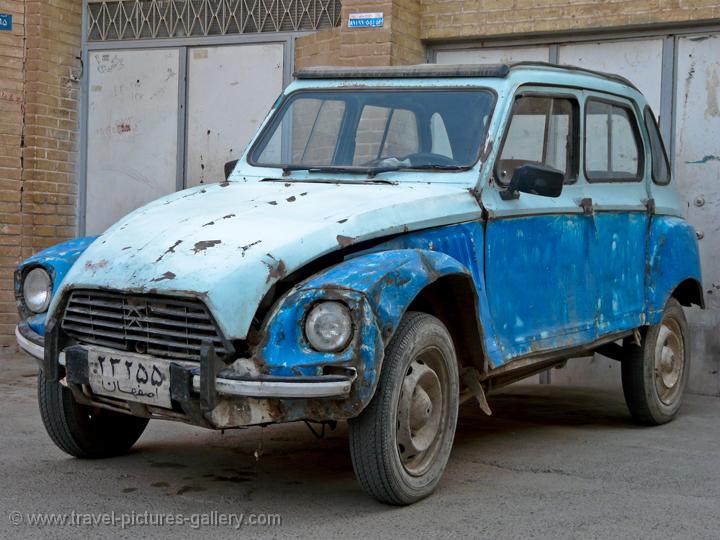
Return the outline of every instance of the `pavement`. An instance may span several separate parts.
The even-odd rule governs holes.
[[[364,495],[353,478],[345,424],[319,440],[302,424],[216,432],[169,422],[153,421],[130,455],[106,460],[83,461],[71,458],[56,449],[44,431],[36,404],[34,360],[10,349],[0,353],[0,394],[5,399],[0,415],[0,538],[175,538],[302,537],[325,538],[416,538],[461,537],[501,539],[550,538],[668,538],[720,539],[720,398],[689,395],[677,420],[663,427],[646,428],[633,425],[619,391],[548,385],[515,385],[489,398],[494,415],[486,418],[473,404],[463,405],[451,460],[435,495],[408,508],[385,507]],[[56,520],[55,524],[29,524],[37,519]],[[238,531],[234,519],[244,520]]]

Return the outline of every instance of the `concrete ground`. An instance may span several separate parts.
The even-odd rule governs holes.
[[[283,523],[277,526],[249,526],[237,531],[228,526],[203,526],[200,532],[205,538],[262,537],[424,538],[439,537],[510,538],[720,538],[720,398],[689,396],[676,422],[655,429],[632,425],[620,392],[548,385],[514,386],[489,400],[495,414],[487,419],[472,404],[464,406],[450,463],[435,495],[409,508],[383,506],[364,495],[354,480],[344,424],[324,439],[317,439],[301,424],[218,433],[167,422],[152,422],[130,456],[100,461],[81,461],[67,457],[53,446],[41,423],[35,400],[34,361],[17,353],[1,355],[0,395],[5,399],[0,416],[0,524],[1,538],[72,538],[90,536],[118,538],[184,538],[199,535],[192,523],[168,526],[74,525],[36,527],[27,524],[31,514],[42,512],[61,515],[76,512],[130,519],[133,513],[200,515],[214,511],[224,514],[279,514]]]

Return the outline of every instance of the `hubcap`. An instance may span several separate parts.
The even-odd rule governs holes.
[[[674,319],[667,319],[662,322],[655,347],[655,364],[654,368],[656,389],[659,399],[666,405],[673,405],[679,394],[685,365],[684,342],[679,324]]]
[[[420,355],[409,364],[402,385],[397,412],[397,447],[401,462],[408,473],[415,475],[422,475],[432,463],[442,440],[446,427],[445,416],[447,408],[445,401],[448,395],[448,378],[439,351],[433,350]]]

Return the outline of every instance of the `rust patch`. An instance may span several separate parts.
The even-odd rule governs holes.
[[[204,240],[202,241],[196,242],[193,248],[193,252],[196,254],[221,243],[221,240]]]
[[[170,253],[175,253],[175,248],[180,245],[183,241],[182,240],[178,240],[156,259],[156,263],[160,262],[164,257],[166,255]]]
[[[336,239],[339,246],[343,248],[347,247],[351,245],[355,242],[356,238],[342,235],[337,235]]]
[[[284,261],[280,260],[276,260],[269,252],[267,255],[273,262],[262,261],[268,269],[268,276],[265,283],[269,283],[274,280],[279,280],[284,278],[287,274],[287,270]]]
[[[260,244],[262,240],[259,240],[240,247],[239,249],[243,250],[241,256],[244,257],[246,252],[247,251],[254,246]]]
[[[117,132],[121,134],[126,133],[131,131],[131,127],[129,123],[125,122],[121,122],[116,126],[117,128]]]
[[[168,271],[156,278],[151,280],[151,282],[159,282],[165,280],[171,280],[175,278],[176,276],[177,275],[170,271]]]

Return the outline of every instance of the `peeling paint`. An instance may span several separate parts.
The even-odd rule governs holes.
[[[193,252],[197,254],[197,253],[202,252],[217,245],[221,243],[221,240],[203,240],[195,243],[193,248]]]
[[[167,271],[159,277],[156,278],[151,280],[151,282],[157,282],[167,280],[171,280],[175,278],[176,276],[177,275],[170,271]]]

